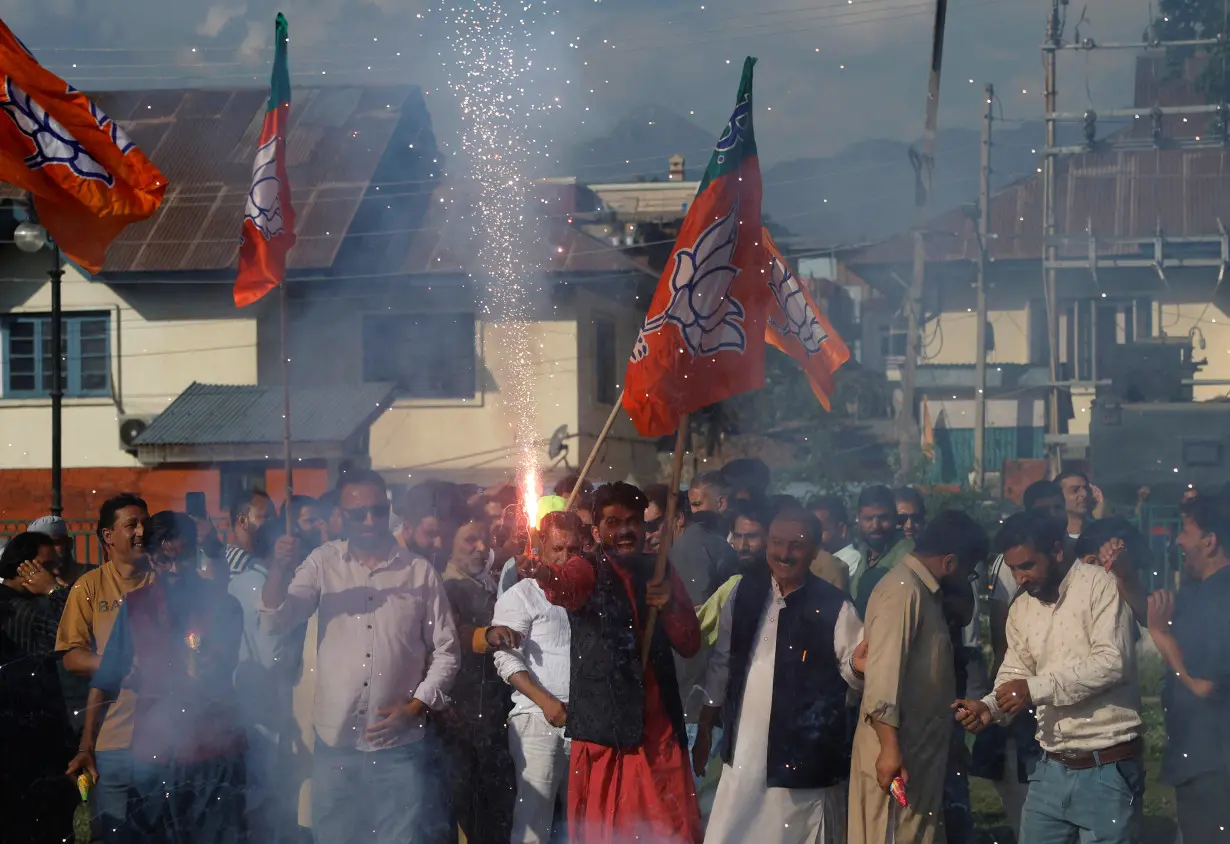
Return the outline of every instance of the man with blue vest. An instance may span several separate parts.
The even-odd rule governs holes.
[[[705,838],[706,844],[731,844],[753,840],[761,844],[798,844],[844,840],[850,737],[845,705],[848,687],[861,688],[863,626],[854,607],[843,592],[810,572],[823,528],[813,515],[799,508],[779,512],[769,527],[765,566],[749,568],[722,609],[717,645],[712,655],[706,685],[707,702],[693,756],[699,774],[708,760],[712,728],[719,712],[724,710],[726,727],[721,750],[724,768]]]

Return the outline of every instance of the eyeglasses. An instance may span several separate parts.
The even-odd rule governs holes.
[[[390,511],[390,505],[387,502],[366,507],[350,508],[344,508],[343,512],[349,520],[356,523],[365,521],[369,515],[376,520],[388,518]]]

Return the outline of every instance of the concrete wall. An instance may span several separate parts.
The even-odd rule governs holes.
[[[629,355],[645,318],[643,312],[602,297],[582,292],[576,300],[578,381],[578,422],[580,437],[571,441],[569,461],[575,468],[584,463],[612,410],[612,406],[596,401],[596,349],[593,325],[596,318],[612,322],[616,325],[615,364],[617,374],[616,389],[622,391]],[[657,481],[660,469],[655,444],[640,437],[627,415],[621,410],[591,473],[591,479],[597,481],[633,480],[642,485]]]
[[[411,484],[431,477],[490,485],[515,478],[518,466],[514,422],[519,409],[509,393],[510,328],[501,323],[481,319],[476,324],[477,379],[473,396],[454,399],[400,399],[371,426],[369,451],[373,467],[395,482]],[[619,384],[643,315],[619,296],[598,295],[578,284],[566,302],[556,307],[543,303],[530,326],[529,349],[536,385],[530,410],[540,447],[540,466],[548,466],[547,441],[560,426],[568,427],[568,465],[579,468],[612,408],[596,401],[595,317],[616,324],[616,368]],[[458,279],[457,284],[435,284],[408,290],[369,290],[361,296],[334,290],[309,291],[302,301],[291,303],[293,383],[349,383],[362,378],[361,324],[365,313],[452,313],[475,310],[473,297]],[[603,476],[625,478],[636,469],[637,478],[657,473],[652,446],[639,440],[625,418],[616,427],[604,456]],[[276,360],[262,350],[262,380],[276,382]],[[262,339],[277,327],[262,323]],[[562,463],[547,481],[567,472]]]
[[[975,312],[971,309],[944,312],[928,324],[924,333],[923,355],[927,364],[974,364],[977,354],[977,321]],[[988,310],[988,320],[994,333],[995,347],[988,355],[988,364],[1003,363],[1022,364],[1029,363],[1029,308]]]
[[[431,400],[400,400],[371,427],[370,447],[373,469],[404,471],[408,484],[431,476],[484,483],[513,478],[518,464],[514,426],[519,404],[509,390],[509,326],[479,322],[477,343],[480,377],[474,398],[447,401]],[[545,443],[560,425],[566,425],[571,433],[577,430],[578,407],[577,382],[577,323],[563,320],[530,323],[531,366],[536,384],[533,405],[535,433]],[[541,459],[545,465],[547,458],[544,444]]]
[[[119,447],[118,428],[120,415],[156,415],[193,381],[240,384],[256,383],[256,319],[234,311],[228,284],[163,284],[155,282],[116,286],[87,281],[76,268],[68,266],[62,284],[62,306],[66,315],[87,311],[109,315],[112,397],[65,399],[63,414],[63,466],[68,467],[139,467],[138,461]],[[50,466],[49,399],[4,398],[0,393],[0,469],[38,469]],[[0,286],[0,314],[50,313],[50,284],[38,281],[10,282]],[[0,347],[0,368],[7,366]]]

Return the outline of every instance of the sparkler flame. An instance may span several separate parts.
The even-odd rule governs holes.
[[[521,492],[523,510],[530,530],[536,530],[539,520],[540,498],[540,477],[536,467],[531,466],[522,473]]]
[[[479,190],[473,225],[485,294],[479,303],[485,320],[501,324],[501,374],[505,384],[498,395],[511,416],[518,461],[523,511],[531,529],[537,525],[540,438],[537,431],[535,370],[537,354],[530,341],[531,299],[541,292],[541,239],[531,201],[530,161],[536,153],[529,123],[536,110],[525,78],[533,65],[532,24],[550,11],[512,0],[443,0],[437,8],[450,28],[453,51],[444,65],[466,124],[460,140],[473,182]]]
[[[186,639],[186,643],[191,650],[195,651],[199,651],[201,647],[201,637],[199,633],[195,631],[191,631],[187,633]]]

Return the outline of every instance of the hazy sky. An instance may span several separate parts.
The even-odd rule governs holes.
[[[571,0],[508,2],[533,20],[534,68],[526,83],[526,103],[559,105],[535,131],[546,150],[599,130],[643,102],[665,105],[717,132],[730,110],[743,56],[757,54],[757,128],[765,163],[829,152],[871,136],[911,140],[921,133],[933,0]],[[0,15],[45,63],[85,90],[161,86],[245,86],[266,84],[273,14],[280,9],[290,18],[292,71],[296,85],[367,81],[415,83],[425,87],[440,139],[447,144],[456,126],[456,108],[440,67],[451,51],[441,15],[428,0],[229,0],[211,6],[182,0],[0,0]],[[1037,119],[1041,112],[1042,75],[1039,50],[1050,0],[951,0],[945,57],[941,125],[976,126],[983,82],[995,82],[1007,120]],[[1060,70],[1061,106],[1105,108],[1130,104],[1132,79],[1130,50],[1064,54]],[[1148,0],[1087,0],[1081,34],[1102,41],[1138,41],[1148,21]],[[1073,3],[1067,22],[1070,35],[1083,7]]]

